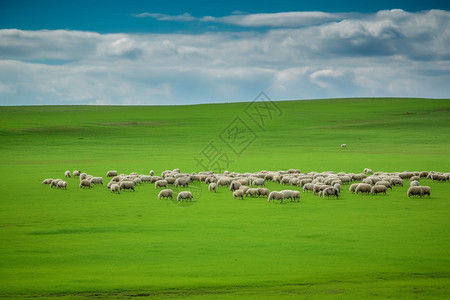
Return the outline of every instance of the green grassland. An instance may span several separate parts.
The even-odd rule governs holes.
[[[446,99],[335,99],[327,100],[277,102],[279,110],[264,118],[261,128],[244,112],[249,103],[234,103],[184,106],[68,106],[0,107],[0,298],[124,299],[185,297],[194,299],[227,298],[298,298],[311,299],[334,298],[420,298],[425,299],[448,298],[450,294],[450,182],[438,183],[424,178],[421,184],[431,186],[431,198],[407,198],[406,187],[396,187],[386,195],[372,196],[350,194],[345,184],[340,199],[322,199],[303,192],[299,203],[271,204],[263,199],[234,200],[230,191],[223,187],[216,193],[209,193],[205,184],[194,185],[196,201],[182,206],[169,200],[159,200],[153,184],[138,186],[135,193],[110,194],[105,185],[86,190],[78,188],[78,179],[69,178],[67,190],[52,190],[40,183],[45,177],[62,178],[65,170],[81,170],[96,176],[105,176],[108,170],[115,169],[122,173],[136,172],[146,174],[152,169],[158,174],[167,169],[180,168],[182,172],[204,171],[195,158],[206,159],[205,150],[211,143],[231,160],[225,166],[229,171],[244,172],[298,168],[303,172],[320,171],[360,172],[367,167],[377,171],[450,171],[450,101]],[[247,134],[256,137],[250,144],[241,139],[238,156],[230,150],[223,139],[236,117],[247,125]],[[267,183],[270,190],[285,189],[276,183]]]

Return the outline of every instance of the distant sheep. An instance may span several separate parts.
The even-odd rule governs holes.
[[[53,180],[52,178],[48,178],[44,180],[43,180],[41,184],[51,184]]]
[[[315,186],[314,184],[313,190],[313,194],[315,195],[327,188],[331,186],[327,185],[321,184],[316,184]]]
[[[163,187],[167,187],[168,183],[167,180],[159,180],[155,182],[155,189]]]
[[[217,183],[213,182],[214,183],[210,183],[208,187],[208,189],[211,193],[213,191],[216,192],[217,190]]]
[[[57,189],[58,185],[58,182],[63,180],[59,179],[53,179],[51,183],[50,184],[50,188],[56,187]]]
[[[91,181],[93,184],[102,184],[103,186],[103,178],[101,177],[93,177]]]
[[[420,183],[419,182],[414,180],[415,181],[411,181],[410,184],[410,186],[420,186]]]
[[[87,173],[83,173],[85,172],[81,173],[79,177],[80,181],[80,182],[85,179],[86,179],[87,175]]]
[[[234,191],[239,189],[242,184],[238,181],[233,181],[231,182],[229,187],[230,191]]]
[[[391,185],[396,186],[403,186],[403,181],[404,183],[403,179],[402,179],[398,177],[394,177],[390,179],[390,181]]]
[[[176,179],[174,183],[174,187],[182,186],[183,187],[187,187],[189,186],[190,178],[188,177],[180,177]]]
[[[238,190],[233,191],[233,197],[234,199],[239,198],[241,198],[243,201],[244,197],[244,193],[243,190],[236,189]]]
[[[218,179],[213,176],[208,176],[207,178],[206,176],[205,183],[208,184],[209,184],[213,182],[217,183]]]
[[[71,172],[69,171],[65,171],[64,177],[65,176],[67,178],[71,178]]]
[[[173,199],[173,191],[170,189],[164,189],[160,191],[158,195],[158,199],[167,198]]]
[[[284,201],[284,194],[281,192],[276,191],[272,191],[269,195],[268,197],[268,201],[269,203],[274,200],[280,200],[282,204]]]
[[[89,180],[84,179],[80,181],[79,187],[82,188],[88,187],[89,189],[92,188],[92,184],[90,180]]]
[[[303,192],[309,191],[313,191],[314,185],[313,183],[307,183],[303,185]]]
[[[371,195],[379,194],[382,193],[386,195],[387,187],[384,185],[376,185],[371,188]]]
[[[174,184],[176,180],[176,178],[171,176],[167,176],[163,178],[169,183],[167,184]]]
[[[134,187],[135,185],[134,181],[122,181],[119,186],[120,188],[120,190],[126,190],[124,189],[135,191]]]
[[[257,186],[264,186],[265,184],[265,182],[263,178],[256,178],[258,179],[254,179],[252,182],[252,185]]]
[[[62,181],[58,181],[57,186],[57,188],[62,189],[67,189],[67,182],[65,181],[60,180]]]
[[[412,176],[412,178],[411,176],[409,180],[412,181],[416,181],[420,182],[420,176]]]
[[[373,174],[373,173],[372,169],[366,168],[364,170],[364,174]]]
[[[327,187],[327,188],[320,192],[322,192],[322,196],[324,199],[326,195],[328,197],[331,196],[335,196],[337,198],[339,197],[339,193],[337,189],[333,187]]]
[[[120,188],[119,184],[115,183],[113,183],[110,187],[111,192],[114,193],[120,194]]]
[[[254,197],[258,197],[259,194],[257,189],[255,188],[249,188],[246,192],[245,196],[246,195],[247,196]]]
[[[221,178],[217,181],[218,186],[229,186],[231,184],[231,180],[229,178],[223,177]]]
[[[74,170],[73,173],[73,177],[79,177],[81,173],[79,170]]]
[[[244,193],[244,196],[246,194],[249,188],[249,187],[245,185],[241,185],[239,189],[240,191],[241,189]]]
[[[132,180],[136,183],[134,184],[138,184],[141,185],[142,183],[142,182],[141,178],[137,177]]]
[[[348,145],[345,144],[341,144],[341,147],[344,148]]]
[[[150,170],[149,174],[150,176],[154,176],[154,170]]]
[[[177,201],[181,201],[187,199],[193,200],[193,196],[191,192],[189,191],[183,191],[179,193],[177,197]]]
[[[113,170],[111,170],[107,172],[106,177],[112,177],[117,176],[117,171]]]
[[[425,195],[429,196],[431,195],[430,190],[431,192],[431,188],[428,186],[420,186],[421,190],[422,190],[422,194]]]
[[[284,197],[284,199],[291,199],[292,201],[296,201],[296,200],[300,201],[300,193],[299,191],[289,190],[282,190],[281,193],[283,193]]]
[[[387,189],[388,188],[392,189],[392,186],[390,182],[383,180],[376,182],[375,186],[376,184],[376,186],[380,185],[384,185]]]
[[[351,193],[355,193],[356,187],[360,184],[358,183],[353,183],[355,184],[351,184],[349,188],[349,192]]]
[[[369,194],[371,191],[372,186],[369,184],[363,183],[359,183],[355,190],[356,195],[357,194],[361,193],[365,193]]]

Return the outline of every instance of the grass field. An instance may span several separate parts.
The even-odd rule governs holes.
[[[450,101],[446,99],[336,99],[328,100],[278,102],[273,115],[254,120],[244,111],[255,108],[247,103],[143,107],[75,106],[0,107],[0,298],[124,299],[185,297],[194,299],[225,298],[401,298],[444,299],[450,297],[450,182],[439,183],[424,179],[422,184],[431,186],[432,196],[424,199],[406,197],[407,187],[396,187],[385,196],[351,195],[345,185],[340,199],[322,199],[303,192],[299,203],[273,204],[261,199],[234,200],[227,188],[220,188],[216,194],[208,192],[205,184],[198,185],[196,202],[183,208],[168,200],[158,200],[153,184],[138,186],[135,193],[110,194],[104,185],[86,191],[78,188],[78,179],[68,179],[68,190],[52,190],[40,183],[45,177],[62,178],[65,171],[78,169],[104,178],[108,170],[115,169],[122,173],[137,172],[147,174],[151,168],[158,174],[167,169],[180,168],[182,172],[204,171],[197,161],[219,163],[229,171],[244,172],[298,168],[303,172],[320,171],[360,172],[367,167],[377,171],[450,171]],[[229,160],[207,160],[212,154],[210,144]],[[233,139],[233,127],[245,128],[244,139]],[[276,183],[268,183],[270,189],[282,189]]]

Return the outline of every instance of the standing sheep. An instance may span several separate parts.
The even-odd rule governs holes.
[[[233,181],[231,182],[229,187],[230,191],[234,191],[238,189],[239,189],[242,184],[238,181]]]
[[[291,199],[292,201],[296,201],[297,198],[299,202],[300,200],[300,193],[299,191],[287,190],[282,190],[281,193],[283,193],[284,197],[284,199]]]
[[[313,191],[314,185],[313,183],[307,183],[303,185],[303,192],[309,191]]]
[[[57,188],[63,189],[67,189],[67,183],[66,181],[62,181],[62,180],[57,183]]]
[[[211,193],[213,191],[216,192],[217,190],[217,183],[213,182],[214,183],[210,183],[208,187],[208,189]]]
[[[356,187],[360,184],[358,183],[353,183],[355,184],[351,184],[349,188],[349,192],[351,193],[355,193]]]
[[[168,183],[166,180],[159,180],[155,182],[155,189],[162,187],[167,187]]]
[[[337,198],[339,197],[339,193],[337,189],[333,187],[329,187],[325,189],[322,192],[322,198],[325,198],[325,196],[329,197],[331,194],[331,196],[335,196]]]
[[[422,191],[422,195],[428,195],[429,197],[431,196],[430,191],[431,190],[429,186],[420,186],[420,187]]]
[[[420,185],[418,181],[415,180],[410,182],[410,186],[419,186]]]
[[[420,186],[413,186],[409,188],[407,192],[407,196],[409,197],[413,196],[417,196],[422,197],[424,193]]]
[[[192,200],[193,198],[193,196],[191,192],[189,191],[183,191],[179,193],[177,197],[177,201],[181,201],[185,199],[188,199]]]
[[[71,178],[71,172],[69,171],[65,171],[64,177],[65,176],[67,178]]]
[[[252,182],[252,185],[257,186],[264,186],[265,184],[264,178],[256,178],[258,179],[254,179]]]
[[[99,184],[103,185],[103,178],[101,177],[93,177],[91,181],[93,184]]]
[[[371,188],[371,195],[379,194],[382,193],[386,195],[387,187],[384,185],[376,185]]]
[[[114,193],[120,194],[120,188],[119,184],[115,183],[113,183],[110,188],[111,192]]]
[[[174,187],[182,186],[183,187],[188,187],[190,180],[190,178],[188,177],[180,177],[176,179],[174,183]]]
[[[218,186],[229,186],[231,184],[231,180],[229,178],[225,178],[224,177],[220,178],[217,182]]]
[[[73,173],[73,177],[79,177],[81,173],[79,170],[74,170]]]
[[[170,189],[164,189],[160,191],[158,195],[158,199],[167,198],[173,199],[173,191]]]
[[[107,172],[106,177],[112,177],[117,176],[117,171],[115,170],[111,170]]]
[[[348,145],[345,144],[341,144],[341,147],[344,148]]]
[[[259,194],[257,189],[255,188],[249,188],[246,192],[246,196],[254,197],[258,197]]]
[[[364,174],[373,174],[373,173],[372,169],[366,168],[364,170]]]
[[[269,203],[273,200],[280,200],[281,203],[285,202],[284,201],[284,194],[281,192],[276,191],[272,191],[269,195],[268,197],[268,201]]]
[[[92,188],[92,184],[90,180],[89,180],[84,179],[80,181],[79,187],[81,188],[88,187],[89,189]]]
[[[234,199],[239,198],[241,198],[242,201],[244,198],[244,194],[243,190],[236,189],[238,190],[233,191],[233,197]]]
[[[150,170],[149,174],[150,176],[154,176],[154,170]]]
[[[270,193],[270,190],[266,188],[264,188],[258,187],[257,189],[259,197],[260,196],[264,196],[268,197]]]
[[[365,193],[369,194],[371,191],[371,187],[373,187],[369,184],[363,183],[359,183],[355,190],[356,195],[357,194],[361,193]]]
[[[50,188],[56,187],[57,189],[58,185],[58,182],[63,180],[59,179],[54,179],[50,184]]]
[[[43,181],[42,180],[42,184],[51,184],[53,180],[52,178],[48,178]]]
[[[120,190],[126,190],[124,189],[133,190],[131,191],[135,192],[134,185],[135,185],[134,181],[130,181],[126,180],[128,181],[122,181],[119,186]]]

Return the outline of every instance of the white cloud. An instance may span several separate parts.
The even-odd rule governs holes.
[[[300,99],[330,97],[387,96],[448,97],[450,90],[450,13],[436,10],[415,13],[393,10],[367,15],[347,16],[343,19],[316,25],[304,25],[293,28],[275,28],[267,31],[213,32],[198,34],[106,34],[65,30],[45,31],[0,30],[0,104],[56,104],[60,103],[103,104],[171,104],[250,100],[263,89],[274,99]],[[274,14],[273,25],[280,15]]]

